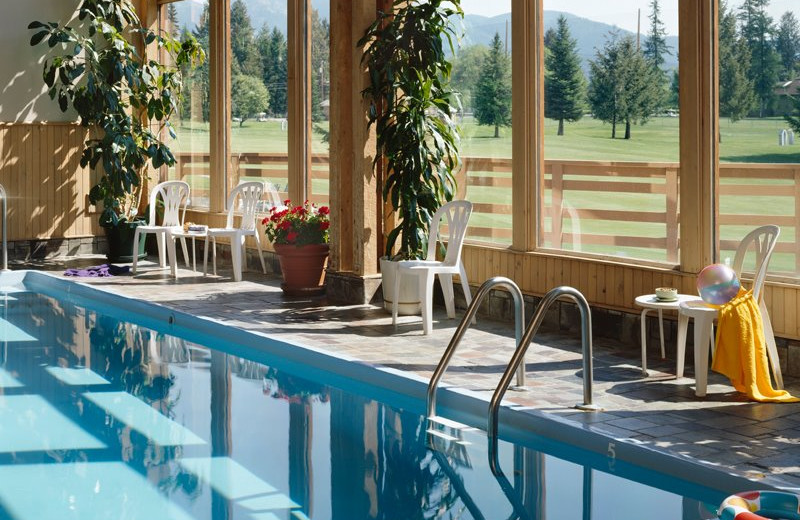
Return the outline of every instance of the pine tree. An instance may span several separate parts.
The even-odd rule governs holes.
[[[584,111],[585,87],[585,80],[580,65],[580,60],[577,54],[577,41],[571,37],[566,18],[562,14],[557,20],[557,29],[552,37],[548,46],[549,51],[546,56],[545,61],[546,72],[545,79],[545,117],[558,121],[558,136],[564,135],[564,121],[573,122],[580,120]]]
[[[778,25],[775,37],[775,47],[780,57],[781,65],[781,71],[780,76],[785,80],[792,80],[797,72],[798,59],[800,59],[800,24],[792,12],[787,11],[782,16]]]
[[[479,125],[495,126],[494,137],[499,137],[499,127],[511,126],[511,96],[510,65],[508,57],[504,53],[499,33],[496,33],[490,45],[489,52],[485,60],[475,89],[474,110],[475,119]]]
[[[231,39],[231,52],[232,56],[231,69],[232,76],[238,74],[260,77],[262,73],[260,60],[256,49],[254,32],[249,14],[246,5],[243,0],[234,0],[231,6],[230,17]]]
[[[327,83],[330,79],[329,69],[330,65],[329,48],[329,23],[327,19],[321,18],[317,10],[313,8],[311,19],[311,55],[312,119],[317,122],[323,118],[323,108],[320,103],[328,98],[330,93],[326,88]]]
[[[662,68],[665,62],[665,55],[672,55],[671,47],[666,42],[666,31],[661,16],[661,12],[658,0],[651,0],[650,6],[651,10],[649,17],[650,23],[650,31],[645,40],[643,53],[646,59],[656,68]]]
[[[181,33],[177,8],[174,2],[167,4],[167,20],[168,24],[169,32],[174,38],[178,39]]]
[[[750,50],[744,39],[737,36],[735,14],[727,9],[726,2],[720,3],[719,18],[719,104],[720,114],[729,118],[731,122],[736,122],[744,117],[757,106],[757,102],[753,80],[748,75],[750,64]]]
[[[644,124],[657,108],[657,101],[662,89],[653,68],[636,47],[633,37],[618,38],[618,34],[612,34],[602,50],[598,50],[595,60],[590,61],[591,75],[589,90],[589,99],[595,118],[612,124],[612,138],[616,138],[616,124],[625,123],[625,139],[631,139],[631,125],[635,123]]]
[[[773,20],[767,13],[766,9],[770,0],[744,0],[739,9],[739,17],[741,24],[741,34],[746,42],[750,52],[751,60],[748,75],[754,82],[755,90],[759,105],[759,116],[763,117],[774,95],[773,90],[778,79],[779,59],[771,41],[774,30]]]
[[[287,113],[287,81],[288,77],[287,66],[287,43],[284,35],[276,26],[272,30],[265,24],[258,33],[256,47],[260,56],[263,73],[262,78],[270,93],[269,113],[276,117],[285,117]]]

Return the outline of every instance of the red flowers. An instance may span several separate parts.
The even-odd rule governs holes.
[[[274,207],[270,209],[270,215],[262,219],[262,223],[265,227],[265,234],[271,242],[279,244],[292,244],[296,245],[321,244],[327,243],[329,238],[328,231],[330,224],[329,219],[330,209],[326,206],[317,207],[307,201],[301,206],[292,206],[291,201],[287,199],[282,207]]]

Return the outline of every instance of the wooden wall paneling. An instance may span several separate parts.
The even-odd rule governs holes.
[[[55,128],[51,126],[46,127],[47,139],[46,149],[51,153],[47,153],[47,170],[49,173],[49,188],[46,206],[46,232],[42,238],[46,238],[54,235],[63,236],[64,234],[61,228],[61,220],[56,213],[56,209],[62,210],[66,208],[60,204],[56,205],[57,198],[59,186],[57,179],[58,166],[60,162],[58,157],[59,151],[55,142]]]
[[[785,323],[783,329],[782,329],[796,337],[797,334],[797,326],[798,322],[797,317],[797,290],[784,290],[784,307]]]

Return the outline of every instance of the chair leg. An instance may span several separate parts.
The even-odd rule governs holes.
[[[186,241],[185,237],[181,236],[180,239],[183,253],[187,269],[191,268],[190,260],[186,243]]]
[[[679,312],[678,319],[678,337],[676,349],[677,362],[676,371],[676,377],[679,378],[683,377],[685,358],[686,343],[688,328],[689,316]]]
[[[466,272],[462,262],[459,267],[460,272],[459,276],[463,294],[464,294],[466,302],[468,308],[472,301],[471,293],[467,279]],[[473,316],[472,325],[474,325],[477,323],[477,319]]]
[[[419,275],[419,287],[423,326],[423,334],[428,335],[432,328],[432,308],[434,272],[427,270]]]
[[[642,309],[641,316],[640,332],[641,334],[641,355],[642,377],[648,377],[649,375],[647,371],[647,362],[646,358],[647,354],[647,346],[646,323],[646,317],[649,309]]]
[[[663,325],[663,311],[659,307],[658,311],[659,329],[660,336],[661,358],[664,359],[665,357],[664,330]]]
[[[257,229],[254,236],[257,245],[258,255],[259,253],[259,258],[262,268],[263,273],[266,274],[266,270],[265,263],[263,256],[263,252],[260,237]]]
[[[454,299],[453,278],[451,274],[439,274],[439,278],[447,313],[448,318],[453,319],[455,318],[455,304]]]
[[[231,237],[231,256],[233,267],[233,276],[235,281],[241,281],[242,277],[242,266],[243,262],[242,249],[242,243],[243,238],[237,234]]]
[[[206,235],[204,245],[204,249],[203,270],[204,276],[207,276],[207,265],[209,246],[209,239],[208,235]]]
[[[695,318],[694,341],[695,367],[696,390],[695,392],[696,396],[701,397],[706,395],[708,372],[709,348],[710,345],[709,340],[713,323],[713,317],[707,318]]]
[[[211,241],[212,239],[212,260],[213,272],[214,276],[217,276],[216,252],[216,237],[212,236]]]
[[[131,272],[134,276],[136,273],[138,261],[138,248],[137,246],[139,242],[140,231],[137,227],[134,234],[134,243],[132,255],[133,258],[132,263]]]
[[[166,267],[165,248],[164,239],[165,241],[165,233],[160,231],[156,233],[156,237],[158,249],[159,261],[159,267],[163,268]]]
[[[397,323],[399,294],[400,290],[400,286],[401,270],[398,264],[395,272],[394,285],[393,290],[392,313],[392,324],[396,329]]]
[[[169,261],[170,271],[171,275],[175,278],[177,278],[177,267],[176,248],[175,241],[171,234],[167,232],[164,237],[166,241],[168,261]]]

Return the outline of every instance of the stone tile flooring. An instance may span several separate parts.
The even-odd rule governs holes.
[[[748,402],[718,374],[709,374],[708,396],[698,399],[694,394],[691,366],[687,367],[687,378],[675,379],[673,360],[658,360],[655,344],[651,345],[648,378],[641,378],[639,352],[601,341],[594,341],[594,401],[605,409],[596,413],[579,412],[571,406],[582,401],[580,338],[540,332],[529,350],[526,367],[529,392],[507,392],[506,399],[576,422],[622,441],[634,442],[684,458],[726,468],[731,472],[781,487],[800,487],[800,404],[772,404]],[[182,268],[176,281],[147,261],[138,275],[78,280],[113,292],[146,300],[264,334],[380,365],[429,377],[454,332],[458,320],[447,320],[443,308],[435,308],[433,334],[422,336],[420,317],[402,317],[396,331],[387,312],[374,305],[332,306],[324,298],[284,299],[277,279],[249,271],[238,284],[229,278],[230,272],[220,271],[221,277],[207,277]],[[514,347],[513,324],[479,319],[466,335],[443,381],[491,395]],[[102,257],[71,259],[68,264],[48,262],[28,267],[62,273],[64,266],[103,264]],[[787,389],[800,396],[800,380],[793,378],[786,380]]]

